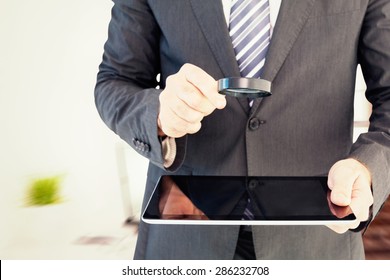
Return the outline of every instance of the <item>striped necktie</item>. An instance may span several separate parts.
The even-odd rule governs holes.
[[[261,76],[265,61],[266,56],[270,42],[270,31],[271,27],[270,22],[270,9],[268,0],[233,0],[230,15],[229,32],[231,37],[237,60],[242,77],[259,78]]]
[[[260,78],[264,67],[266,56],[270,42],[270,32],[271,28],[270,19],[270,9],[268,0],[233,0],[230,13],[229,32],[236,56],[240,71],[242,77],[256,78]],[[242,218],[244,220],[254,220],[253,210],[253,206],[249,198]],[[251,106],[253,101],[249,101]]]

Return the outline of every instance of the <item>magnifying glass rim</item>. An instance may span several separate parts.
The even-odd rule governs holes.
[[[271,82],[261,79],[256,78],[236,77],[230,77],[226,78],[218,79],[218,92],[225,95],[234,96],[232,97],[256,98],[265,97],[271,95]]]

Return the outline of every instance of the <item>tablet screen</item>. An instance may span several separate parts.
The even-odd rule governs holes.
[[[339,211],[337,215],[332,214],[328,197],[329,190],[327,184],[327,177],[267,177],[223,176],[161,176],[141,218],[148,223],[195,224],[322,224],[353,221],[356,219],[350,210],[344,208],[342,216]]]

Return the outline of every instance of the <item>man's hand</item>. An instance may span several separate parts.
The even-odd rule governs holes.
[[[373,202],[373,198],[371,188],[371,176],[369,170],[360,162],[354,159],[347,159],[339,161],[333,165],[329,172],[328,179],[328,185],[331,191],[330,195],[330,199],[333,204],[343,207],[349,206],[352,211],[355,215],[357,219],[355,224],[349,225],[328,225],[328,227],[338,233],[343,233],[350,229],[358,227],[361,222],[366,221],[369,217],[369,209]]]
[[[158,117],[159,136],[166,135],[175,138],[181,137],[187,134],[193,134],[199,131],[201,127],[201,122],[204,117],[210,114],[216,109],[223,109],[226,105],[226,98],[217,92],[217,82],[209,75],[204,71],[198,67],[190,64],[185,64],[177,73],[168,77],[166,81],[166,87],[159,96],[160,104],[160,111]]]

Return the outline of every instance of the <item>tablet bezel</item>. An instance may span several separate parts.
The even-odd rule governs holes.
[[[348,216],[348,218],[343,219],[339,219],[335,216],[331,219],[318,219],[318,215],[313,215],[313,219],[306,217],[303,219],[267,219],[255,220],[209,219],[211,220],[203,219],[171,219],[153,218],[147,216],[148,209],[159,187],[164,176],[179,177],[185,177],[181,175],[163,175],[158,180],[144,210],[142,212],[141,218],[143,222],[150,224],[177,225],[338,225],[342,224],[344,225],[356,223],[356,218],[353,213]],[[246,176],[223,176],[225,179],[230,177],[235,178],[239,177],[247,180],[251,180],[251,178],[257,178],[270,180],[274,179],[291,180],[327,180],[326,176],[315,176],[311,177],[295,176],[275,176],[271,177],[267,176],[250,177]],[[204,176],[186,176],[189,177],[206,177]],[[219,177],[217,176],[206,176],[209,177]]]

